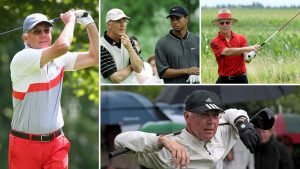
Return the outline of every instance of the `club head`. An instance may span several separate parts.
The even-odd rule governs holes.
[[[272,110],[268,108],[264,108],[254,115],[250,120],[251,123],[256,127],[263,130],[268,130],[272,128],[274,124],[275,120],[274,114]]]

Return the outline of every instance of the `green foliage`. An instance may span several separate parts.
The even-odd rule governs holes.
[[[99,161],[98,150],[98,99],[99,86],[98,77],[98,67],[74,72],[68,72],[65,74],[63,96],[65,100],[62,105],[64,110],[65,127],[64,130],[71,142],[70,162],[70,168],[76,169],[83,168],[98,168]],[[0,32],[7,31],[16,28],[21,27],[26,16],[32,13],[44,13],[50,19],[59,17],[60,13],[66,12],[70,9],[85,9],[89,11],[98,26],[99,14],[99,2],[96,0],[34,0],[19,1],[15,0],[0,0],[0,11],[1,21]],[[12,97],[11,99],[12,87],[10,77],[10,63],[14,55],[23,48],[22,31],[21,30],[0,36],[0,92],[1,94],[0,103],[0,160],[1,168],[8,168],[7,164],[8,136],[10,128],[10,123],[12,116]],[[87,51],[89,42],[86,31],[83,27],[76,24],[73,42],[70,51]],[[70,101],[74,99],[76,100],[81,99],[75,104],[82,106],[76,110],[80,113],[77,118],[70,118],[74,111],[70,107]],[[63,28],[63,23],[59,22],[54,24],[53,41],[57,38]],[[86,142],[77,140],[87,140]],[[68,134],[73,132],[77,134]],[[97,117],[95,114],[97,111]]]
[[[171,28],[170,21],[166,17],[171,7],[177,5],[182,5],[186,7],[189,11],[190,15],[189,31],[195,32],[195,33],[199,32],[199,0],[163,0],[165,1],[157,0],[116,0],[112,1],[106,0],[101,0],[101,36],[106,30],[106,24],[105,22],[106,14],[110,9],[114,8],[118,8],[123,10],[127,16],[131,17],[127,29],[127,34],[130,36],[134,36],[138,38],[141,43],[142,47],[142,56],[143,60],[147,60],[150,54],[154,53],[155,46],[157,41],[162,37],[166,35]]]
[[[296,18],[285,28],[274,36],[260,51],[252,62],[247,65],[248,69],[249,81],[252,83],[299,83],[300,80],[297,63],[300,61],[298,55],[300,47],[300,35],[298,31],[298,25],[300,24],[300,20]],[[297,9],[250,9],[245,8],[241,9],[232,9],[233,14],[239,21],[233,26],[233,30],[237,33],[245,35],[249,45],[260,44],[262,43],[291,18],[298,13]],[[202,77],[202,82],[207,83],[214,83],[217,78],[217,65],[213,54],[209,46],[210,40],[215,37],[218,31],[218,27],[212,24],[211,22],[217,14],[217,9],[202,9],[202,21],[201,19],[202,29],[201,35],[202,41],[201,45]]]
[[[126,91],[135,92],[140,94],[146,97],[152,101],[157,97],[163,88],[162,86],[101,86],[101,91],[109,91],[113,90],[122,91]]]

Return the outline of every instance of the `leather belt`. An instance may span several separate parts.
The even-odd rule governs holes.
[[[63,133],[62,129],[61,128],[57,130],[56,131],[49,134],[38,135],[36,134],[30,134],[17,131],[13,130],[11,130],[11,134],[17,137],[29,140],[31,140],[43,142],[49,142],[53,140],[59,136]]]
[[[248,74],[245,73],[244,74],[231,76],[220,76],[220,78],[228,80],[235,80],[237,78],[244,77]]]

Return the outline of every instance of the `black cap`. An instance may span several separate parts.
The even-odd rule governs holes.
[[[165,18],[167,18],[171,16],[176,16],[180,17],[184,16],[188,16],[188,12],[187,9],[182,6],[176,6],[172,7],[169,11],[169,15]]]
[[[222,113],[224,111],[220,108],[221,102],[219,96],[215,93],[210,91],[204,90],[197,90],[195,91],[187,97],[185,104],[185,110],[190,112],[197,113],[204,113],[210,110],[215,110],[220,112],[218,113]]]

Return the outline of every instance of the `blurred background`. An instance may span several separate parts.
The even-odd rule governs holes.
[[[160,134],[167,134],[178,131],[185,128],[185,121],[183,117],[184,105],[185,98],[193,91],[199,89],[211,90],[219,95],[223,104],[222,109],[233,108],[243,109],[247,111],[249,116],[251,117],[264,107],[268,107],[272,109],[275,114],[275,122],[273,129],[276,139],[280,140],[286,147],[293,158],[295,164],[295,168],[299,168],[300,152],[300,104],[300,86],[278,86],[274,85],[270,86],[237,86],[207,86],[204,85],[200,86],[102,86],[101,89],[101,144],[101,168],[106,168],[107,165],[121,165],[125,168],[140,168],[132,159],[126,159],[126,156],[122,155],[114,158],[110,161],[108,160],[107,153],[114,150],[113,145],[113,141],[116,135],[122,132],[136,130]]]
[[[99,101],[98,68],[97,67],[74,72],[65,73],[64,80],[62,99],[62,105],[65,124],[64,131],[66,135],[70,140],[71,144],[71,148],[69,156],[69,168],[77,169],[88,168],[98,168],[99,164],[99,149],[98,124],[99,115],[98,108]],[[51,19],[59,17],[61,13],[65,12],[71,9],[84,9],[88,11],[98,26],[99,14],[99,2],[94,0],[70,0],[66,1],[54,0],[45,0],[41,1],[31,0],[22,1],[22,5],[19,1],[13,0],[0,0],[0,11],[1,21],[0,32],[4,32],[16,28],[21,27],[26,16],[32,13],[42,13],[46,15]],[[11,99],[12,90],[9,65],[12,58],[16,53],[24,48],[22,37],[22,31],[20,30],[0,36],[0,91],[1,95],[0,100],[0,160],[1,168],[8,168],[7,164],[8,160],[8,137],[12,115],[12,97]],[[73,42],[70,51],[86,51],[88,48],[88,37],[85,29],[78,24],[76,24]],[[63,22],[54,23],[53,40],[57,38],[63,28]]]
[[[106,30],[106,24],[105,22],[106,14],[110,9],[114,8],[118,8],[123,10],[126,15],[130,17],[129,23],[127,27],[127,36],[135,36],[140,42],[142,50],[141,57],[145,62],[149,56],[154,53],[156,43],[159,39],[167,34],[171,29],[170,20],[166,16],[168,15],[170,7],[177,5],[181,5],[187,8],[189,12],[190,16],[190,22],[188,28],[188,30],[197,34],[199,33],[199,17],[200,13],[199,4],[199,0],[166,0],[162,1],[158,0],[116,0],[112,1],[108,0],[101,0],[100,6],[101,8],[101,37]]]
[[[262,0],[246,0],[242,1],[236,0],[225,1],[215,0],[205,0],[200,2],[201,10],[201,67],[202,83],[215,83],[218,77],[217,72],[218,66],[214,54],[213,54],[209,45],[210,41],[216,36],[219,30],[218,26],[212,24],[211,22],[217,15],[220,8],[230,8],[232,15],[239,21],[232,26],[232,29],[235,33],[242,34],[246,37],[249,45],[261,44],[277,30],[287,22],[299,12],[300,1],[294,0],[284,0],[286,1],[270,0],[266,1]],[[299,31],[300,17],[298,16],[281,31],[272,38],[258,53],[256,57],[247,66],[249,82],[259,84],[263,83],[266,84],[274,83],[299,84],[300,80],[299,67],[300,36]]]

